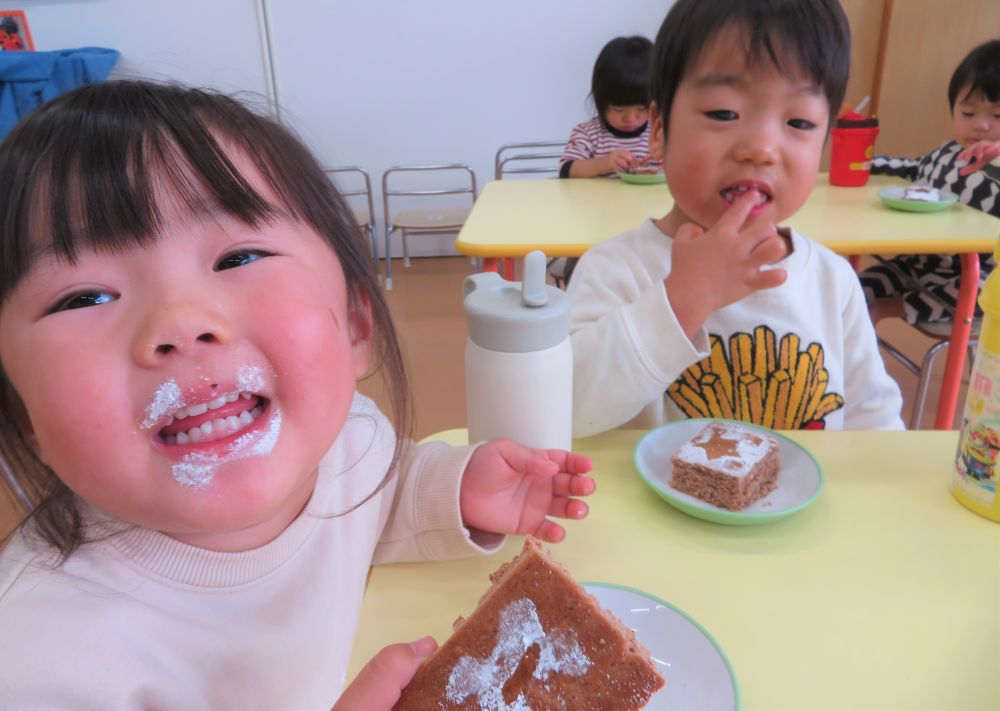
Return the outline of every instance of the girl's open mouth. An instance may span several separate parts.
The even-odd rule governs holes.
[[[159,438],[167,445],[184,445],[213,442],[237,436],[252,425],[267,407],[268,401],[265,397],[249,392],[242,391],[223,394],[210,401],[180,408],[174,412],[167,423],[158,433]]]

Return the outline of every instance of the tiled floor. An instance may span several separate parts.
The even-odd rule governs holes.
[[[467,335],[462,307],[462,280],[475,269],[465,257],[416,259],[409,270],[394,263],[394,290],[387,295],[396,320],[410,368],[415,416],[413,434],[419,438],[440,430],[465,426],[464,348]],[[900,321],[886,321],[879,328],[881,335],[918,361],[931,342]],[[904,395],[904,420],[908,421],[915,388],[915,378],[892,359],[888,359],[889,372],[899,381]],[[0,536],[9,531],[18,518],[13,500],[6,491],[0,491]],[[922,424],[924,428],[932,428],[941,373],[945,359],[942,355],[938,362]],[[373,379],[362,383],[361,390],[384,402],[381,386]],[[962,390],[960,403],[965,400]]]

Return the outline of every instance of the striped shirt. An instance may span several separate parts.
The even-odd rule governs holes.
[[[648,122],[634,132],[622,132],[610,127],[606,129],[601,125],[600,117],[595,117],[574,127],[560,161],[560,177],[568,178],[571,164],[577,160],[585,160],[609,154],[616,149],[622,148],[631,151],[636,158],[644,158],[648,155],[649,131]]]

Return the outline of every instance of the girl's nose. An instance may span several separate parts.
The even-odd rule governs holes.
[[[146,319],[136,339],[133,354],[136,362],[144,366],[155,366],[179,356],[192,355],[209,346],[227,343],[231,338],[231,329],[221,315],[199,303],[190,301],[160,307]]]

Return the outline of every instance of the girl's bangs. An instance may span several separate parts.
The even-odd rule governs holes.
[[[221,209],[253,227],[279,213],[239,171],[222,145],[253,146],[254,126],[240,126],[251,133],[228,141],[223,128],[234,124],[192,105],[171,110],[167,107],[140,105],[130,112],[92,110],[62,111],[45,126],[45,116],[31,124],[27,140],[42,149],[30,151],[35,160],[0,149],[0,184],[10,186],[0,250],[0,300],[14,288],[40,254],[46,253],[73,263],[82,248],[117,253],[155,241],[165,227],[165,210],[181,210],[197,216]],[[274,173],[256,150],[245,149],[268,183],[274,183]],[[291,205],[286,206],[289,212],[299,212]],[[65,121],[69,113],[75,121]]]

